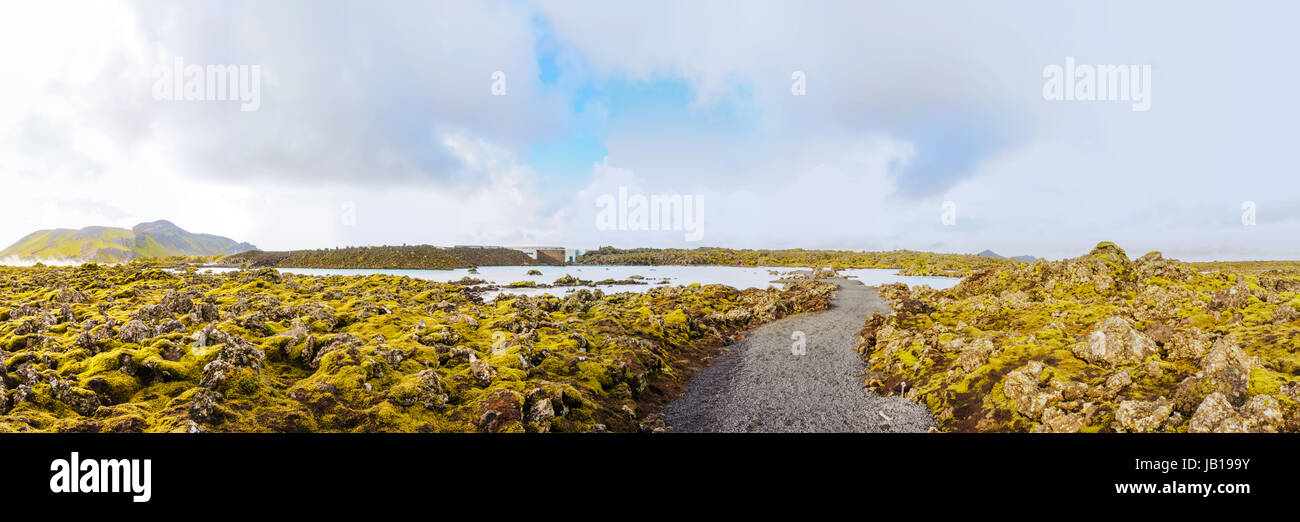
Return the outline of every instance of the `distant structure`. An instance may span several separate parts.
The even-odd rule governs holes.
[[[456,245],[455,248],[500,248],[513,250],[523,252],[531,258],[542,263],[560,265],[562,265],[569,261],[573,260],[576,255],[571,258],[568,254],[569,250],[564,247],[558,246],[498,246],[476,245]]]
[[[544,263],[561,265],[566,263],[566,249],[563,247],[547,246],[528,246],[524,247],[505,247],[525,253],[535,260]]]

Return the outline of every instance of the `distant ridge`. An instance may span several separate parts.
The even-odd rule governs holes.
[[[138,224],[130,229],[112,227],[92,226],[79,229],[61,229],[37,230],[0,252],[0,259],[15,258],[26,260],[66,260],[104,262],[122,262],[144,257],[227,255],[257,249],[254,245],[243,243],[221,236],[189,232],[166,220]]]
[[[1006,257],[998,254],[990,250],[985,250],[976,255],[983,257],[1003,259],[1009,259]],[[1009,258],[1015,260],[1025,262],[1034,262],[1039,258],[1029,255],[1021,255],[1019,256],[1014,256]]]
[[[222,260],[223,265],[247,265],[251,267],[358,269],[450,269],[480,266],[532,266],[552,263],[539,262],[520,250],[500,247],[469,247],[461,246],[445,248],[429,245],[399,246],[351,247],[313,250],[279,251],[248,251],[229,256]]]

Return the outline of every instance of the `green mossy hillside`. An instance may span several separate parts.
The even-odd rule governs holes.
[[[133,229],[93,226],[75,230],[69,229],[42,230],[31,233],[0,252],[0,259],[17,259],[23,261],[74,260],[100,262],[122,262],[140,258],[183,256],[219,256],[254,249],[253,245],[210,234],[191,233],[166,220],[137,224]]]

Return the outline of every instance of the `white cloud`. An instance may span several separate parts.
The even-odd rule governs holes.
[[[119,3],[91,1],[0,4],[0,175],[8,194],[0,244],[39,228],[117,225],[160,219],[274,249],[393,243],[560,243],[574,246],[690,246],[677,234],[606,233],[594,229],[594,197],[625,184],[647,193],[704,194],[707,207],[705,244],[744,247],[904,248],[1058,256],[1078,254],[1097,240],[1116,240],[1132,251],[1158,249],[1186,257],[1297,257],[1294,236],[1300,229],[1290,157],[1300,102],[1290,91],[1300,73],[1285,66],[1296,40],[1285,26],[1296,6],[1266,16],[1252,7],[1163,2],[1092,5],[933,3],[666,2],[643,4],[543,0],[535,5],[511,1],[315,5],[284,2]],[[624,79],[683,79],[693,87],[695,110],[740,113],[732,122],[663,121],[649,127],[603,99],[586,100],[609,155],[589,173],[591,182],[560,207],[537,196],[553,185],[527,165],[530,146],[555,139],[575,118],[567,89]],[[261,109],[250,114],[226,103],[156,102],[149,95],[155,66],[178,54],[191,63],[260,64],[264,75]],[[1152,110],[1134,114],[1126,104],[1046,102],[1041,97],[1041,69],[1070,55],[1082,63],[1151,64]],[[540,85],[536,45],[540,24],[554,32],[565,73],[557,87]],[[1242,200],[1259,204],[1259,226],[1244,229],[1237,220]],[[937,219],[943,200],[958,203],[959,226],[943,228]],[[491,96],[490,74],[506,70],[509,95]],[[790,95],[791,73],[807,73],[807,97]],[[340,224],[341,204],[356,203],[357,225]]]
[[[318,6],[255,2],[165,3],[9,3],[0,7],[0,65],[5,69],[0,94],[0,174],[10,195],[0,241],[12,241],[35,229],[95,225],[131,226],[145,220],[169,219],[191,230],[226,235],[267,248],[295,248],[388,242],[513,241],[538,235],[537,205],[526,197],[533,174],[512,158],[549,129],[563,101],[538,92],[530,12],[505,2],[469,3],[449,1],[435,4],[338,7],[307,18],[301,14]],[[178,55],[193,64],[258,64],[264,73],[261,108],[242,113],[234,103],[156,101],[151,97],[156,72]],[[355,228],[337,229],[338,204],[355,200],[363,218]],[[490,94],[490,73],[508,70],[509,95]]]
[[[1300,227],[1285,141],[1300,138],[1291,123],[1300,117],[1300,101],[1279,89],[1300,79],[1294,68],[1278,68],[1296,42],[1271,15],[1221,4],[1121,3],[1075,7],[1041,3],[750,3],[743,6],[694,2],[640,5],[560,1],[542,1],[561,38],[587,58],[596,77],[683,78],[697,88],[699,104],[726,98],[736,85],[748,86],[758,121],[747,138],[682,132],[648,135],[615,125],[608,140],[609,161],[637,173],[642,180],[706,180],[719,187],[739,186],[771,196],[798,191],[805,176],[855,195],[854,185],[820,164],[845,165],[847,150],[829,150],[817,157],[796,152],[807,143],[843,144],[867,131],[913,145],[913,168],[941,159],[930,171],[913,169],[874,189],[893,192],[910,185],[931,189],[861,197],[856,208],[886,208],[885,215],[863,225],[832,217],[805,231],[799,245],[830,243],[839,248],[877,248],[882,242],[914,248],[975,252],[991,247],[1005,254],[1076,255],[1100,240],[1120,240],[1136,250],[1159,249],[1184,257],[1297,257],[1300,251],[1285,239]],[[1041,98],[1043,66],[1062,62],[1069,55],[1084,63],[1141,64],[1153,67],[1151,111],[1135,114],[1126,103],[1052,103]],[[713,227],[717,237],[743,237],[765,247],[789,244],[760,210],[753,226]],[[1273,210],[1272,221],[1247,229],[1238,220],[1244,199]],[[947,199],[959,205],[959,226],[937,226],[938,204]],[[790,71],[807,71],[808,96],[790,96]],[[942,160],[963,154],[963,145],[978,150],[970,165],[944,165]],[[946,136],[969,136],[968,142],[946,143]],[[767,176],[787,172],[785,186]],[[769,202],[754,200],[754,209],[770,208]]]
[[[594,168],[594,180],[577,195],[573,213],[566,221],[566,238],[581,245],[684,247],[711,246],[750,247],[754,246],[828,248],[849,244],[886,248],[900,243],[894,233],[898,227],[932,215],[937,221],[938,211],[919,213],[911,203],[900,205],[890,198],[896,169],[907,162],[913,152],[911,144],[880,137],[862,137],[831,142],[819,141],[800,144],[775,156],[764,155],[765,165],[745,173],[748,177],[743,183],[721,182],[709,177],[674,176],[661,178],[621,167],[608,159]],[[621,186],[630,194],[702,197],[705,202],[703,215],[705,236],[701,242],[688,241],[682,231],[644,230],[599,230],[596,224],[598,198],[603,195],[617,196]]]

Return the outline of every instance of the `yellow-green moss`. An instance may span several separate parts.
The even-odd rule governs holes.
[[[586,431],[601,423],[611,430],[637,429],[621,408],[630,403],[645,414],[662,398],[647,382],[679,379],[690,360],[747,328],[784,315],[827,307],[833,284],[811,283],[786,290],[738,290],[713,284],[655,289],[643,294],[586,292],[584,297],[507,297],[479,305],[462,286],[387,275],[314,277],[285,274],[269,269],[213,274],[187,270],[167,271],[145,263],[111,266],[0,268],[0,347],[4,347],[7,393],[12,400],[28,369],[40,375],[28,399],[0,413],[0,432],[41,431],[372,431],[433,432],[482,430],[492,394],[507,391],[526,397],[546,389],[566,406],[552,422],[551,431]],[[91,390],[101,406],[85,415],[74,412],[50,386],[51,377],[75,390]],[[175,291],[194,308],[201,302],[218,312],[212,323],[186,310],[145,312]],[[76,321],[59,320],[22,331],[27,320],[61,310],[60,294],[66,287],[82,293],[86,298],[67,303]],[[181,330],[127,342],[120,331],[132,319],[143,319],[151,329],[175,319]],[[210,327],[238,339],[231,346],[211,338],[200,347],[197,334]],[[471,369],[470,356],[492,369],[486,382]],[[727,312],[744,308],[744,321],[726,320]],[[564,308],[572,299],[587,299],[584,307]],[[524,429],[524,420],[515,419],[507,431]],[[247,348],[262,353],[259,358],[238,354]],[[210,389],[199,386],[209,372],[213,377]],[[78,345],[78,337],[93,339],[87,346]]]

